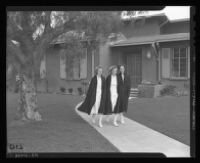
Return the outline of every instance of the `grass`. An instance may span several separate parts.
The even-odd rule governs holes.
[[[86,122],[75,113],[74,108],[77,103],[83,99],[78,96],[55,94],[38,94],[39,111],[42,115],[44,121],[40,122],[23,123],[19,121],[15,120],[15,116],[17,104],[17,94],[7,93],[7,129],[8,143],[19,143],[23,145],[23,150],[17,150],[17,152],[119,152],[116,148],[105,139]],[[179,141],[190,146],[190,117],[189,96],[184,96],[182,97],[171,97],[149,98],[144,98],[134,99],[129,102],[129,107],[127,117]]]
[[[8,143],[19,144],[23,145],[23,150],[13,150],[8,152],[73,152],[120,152],[87,123],[83,120],[75,113],[74,109],[75,105],[82,99],[80,97],[68,95],[50,94],[38,94],[39,111],[43,118],[43,122],[35,122],[23,123],[19,121],[15,120],[15,116],[17,104],[17,94],[7,93],[7,138]]]
[[[189,96],[175,97],[165,96],[167,97],[151,98],[142,98],[134,99],[129,102],[129,107],[128,111],[126,115],[127,117],[136,121],[146,126],[164,134],[185,144],[190,145],[190,101]]]

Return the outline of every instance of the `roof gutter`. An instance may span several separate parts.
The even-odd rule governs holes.
[[[145,45],[154,43],[154,41],[150,41],[152,42],[148,42],[142,43],[144,42],[139,43],[135,43],[121,44],[123,45],[117,44],[110,44],[110,47],[116,47],[127,46],[140,45]]]
[[[157,42],[161,43],[162,42],[167,42],[180,41],[189,40],[189,37],[182,37],[184,38],[180,38],[168,39],[152,39],[152,41],[144,42],[136,43],[132,43],[118,44],[110,44],[110,47],[114,47],[129,46],[140,45],[144,45],[151,44]]]

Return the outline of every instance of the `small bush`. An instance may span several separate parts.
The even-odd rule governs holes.
[[[166,85],[160,92],[161,96],[168,95],[172,95],[176,92],[175,91],[176,86],[170,85]]]
[[[63,93],[67,91],[66,90],[64,87],[60,87],[60,91]]]
[[[69,88],[68,90],[70,94],[71,93],[73,92],[73,88]]]
[[[79,95],[82,95],[83,93],[83,89],[80,87],[77,88],[77,89],[79,93]]]

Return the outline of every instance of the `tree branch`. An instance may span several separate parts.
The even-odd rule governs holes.
[[[17,58],[17,59],[21,65],[22,65],[26,64],[27,60],[25,56],[21,50],[20,48],[13,44],[13,41],[12,43],[11,39],[8,38],[7,41],[7,55],[11,55]]]
[[[45,35],[49,33],[52,27],[51,26],[51,11],[47,11],[46,13],[45,11],[44,25],[45,27],[43,35],[44,34]]]

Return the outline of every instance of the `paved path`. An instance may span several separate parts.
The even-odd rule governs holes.
[[[103,128],[100,128],[96,125],[92,124],[90,116],[81,112],[77,111],[77,108],[82,102],[75,107],[76,112],[80,116],[92,126],[102,135],[108,140],[116,147],[118,148],[120,152],[157,152],[165,154],[168,157],[190,157],[190,147],[180,142],[160,133],[147,127],[127,118],[125,118],[125,120],[126,124],[122,124],[118,127],[116,127],[112,126],[111,121],[110,123],[103,121]]]

